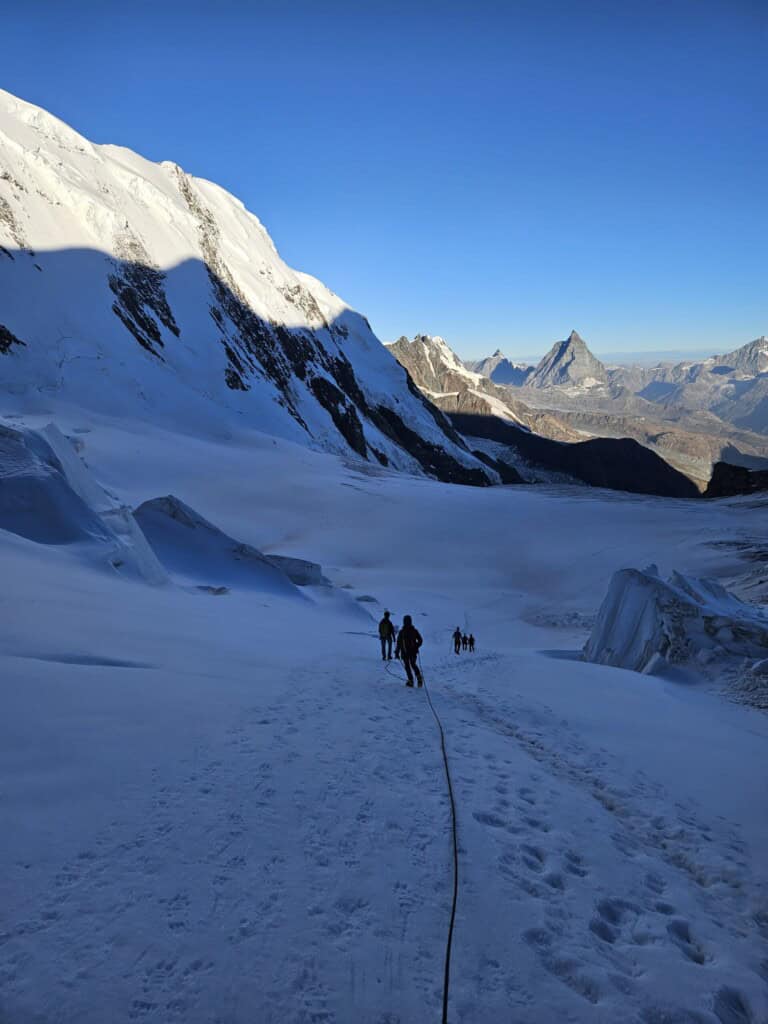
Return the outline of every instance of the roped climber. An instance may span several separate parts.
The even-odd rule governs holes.
[[[423,677],[417,662],[420,648],[423,642],[422,636],[414,626],[410,615],[404,615],[403,624],[398,634],[396,649],[396,656],[402,660],[407,676],[406,686],[414,687],[413,674],[415,673],[419,689],[423,686]]]
[[[380,640],[381,644],[382,660],[392,660],[392,653],[393,641],[395,637],[395,629],[390,617],[390,612],[386,609],[378,627]]]
[[[462,633],[458,625],[453,634],[454,648],[456,654],[459,654],[461,650],[462,638]]]

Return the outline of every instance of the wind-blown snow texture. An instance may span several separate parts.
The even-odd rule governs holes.
[[[471,1023],[760,1022],[766,1018],[768,824],[764,811],[768,719],[758,710],[729,703],[710,684],[684,685],[579,660],[579,651],[613,572],[628,560],[728,579],[744,571],[740,548],[766,537],[766,501],[690,502],[553,488],[458,488],[348,461],[250,431],[213,441],[81,413],[60,421],[62,435],[79,440],[82,463],[83,525],[100,491],[135,509],[165,559],[170,580],[159,586],[110,565],[98,532],[34,539],[0,526],[0,556],[5,578],[0,639],[0,807],[4,838],[0,848],[0,1018],[9,1022],[293,1024],[438,1020],[451,884],[449,817],[437,734],[422,695],[382,670],[374,624],[384,606],[413,616],[425,639],[423,667],[445,727],[458,807],[461,884],[452,970],[451,1021]],[[254,588],[252,578],[232,570],[221,593],[222,568],[236,566],[229,537],[259,552],[319,562],[334,588]],[[15,419],[8,463],[63,474],[45,448],[27,457],[43,419]],[[457,624],[476,633],[478,653],[454,657],[449,636]]]
[[[496,480],[495,474],[473,458],[441,413],[422,397],[371,331],[368,322],[314,278],[286,267],[261,223],[238,200],[214,184],[190,176],[174,163],[154,164],[123,148],[94,145],[49,114],[0,90],[0,371],[4,389],[32,399],[44,410],[61,401],[187,427],[224,430],[236,420],[287,438],[453,481],[482,484]]]

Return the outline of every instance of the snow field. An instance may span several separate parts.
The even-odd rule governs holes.
[[[575,660],[615,569],[655,561],[662,570],[725,577],[741,564],[735,550],[710,544],[766,532],[760,503],[688,503],[555,488],[462,489],[376,471],[254,433],[208,441],[72,415],[59,428],[83,440],[82,456],[95,479],[127,507],[173,493],[218,530],[213,553],[192,546],[161,586],[115,572],[94,556],[96,541],[46,545],[0,530],[0,560],[13,588],[4,594],[0,665],[5,713],[0,720],[0,803],[5,828],[0,877],[0,1019],[68,1022],[407,1022],[438,1019],[452,878],[448,806],[436,728],[421,692],[407,690],[383,669],[374,631],[381,608],[412,615],[425,640],[423,667],[446,734],[457,800],[461,883],[453,959],[450,1020],[470,1022],[761,1022],[768,1015],[765,785],[768,720],[759,711],[730,704],[710,684],[681,684]],[[216,588],[227,557],[222,534],[262,551],[318,561],[336,588],[327,594],[254,590],[233,572],[221,596],[196,589],[203,581]],[[453,656],[449,640],[457,624],[476,633],[478,653]]]

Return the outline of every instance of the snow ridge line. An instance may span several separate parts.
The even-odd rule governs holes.
[[[457,824],[455,800],[446,747],[444,730],[441,721],[433,704],[427,684],[420,656],[419,664],[424,682],[425,694],[439,731],[444,768],[448,790],[451,813],[452,843],[453,849],[453,881],[452,904],[446,947],[444,975],[442,1018],[442,1024],[448,1024],[448,1011],[450,976],[450,965],[454,927],[458,898],[458,857]]]

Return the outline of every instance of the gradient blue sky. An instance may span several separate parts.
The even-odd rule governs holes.
[[[596,351],[680,349],[727,350],[768,331],[768,0],[542,0],[500,3],[290,3],[98,2],[3,3],[1,85],[55,113],[94,141],[124,144],[155,160],[169,159],[232,190],[265,223],[287,263],[316,275],[368,317],[382,340],[416,332],[441,333],[466,358],[500,347],[511,354],[540,353],[575,327]]]

